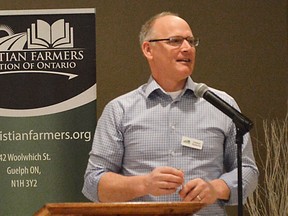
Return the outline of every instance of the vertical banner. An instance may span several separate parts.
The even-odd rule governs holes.
[[[46,203],[65,202],[80,202],[85,200],[81,192],[85,170],[96,124],[96,58],[95,9],[81,9],[1,11],[0,12],[0,195],[0,215],[11,216],[24,216],[32,215]]]

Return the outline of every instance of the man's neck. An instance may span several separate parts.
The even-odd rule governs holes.
[[[183,89],[185,86],[187,79],[179,81],[170,80],[166,79],[165,80],[161,79],[156,79],[158,78],[153,77],[156,82],[161,86],[161,88],[167,92],[175,92]]]

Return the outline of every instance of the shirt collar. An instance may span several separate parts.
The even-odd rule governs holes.
[[[155,91],[157,90],[161,90],[163,93],[165,92],[161,87],[154,79],[151,75],[147,83],[145,91],[145,94],[147,98]],[[196,84],[192,79],[189,75],[183,91],[183,94],[187,92],[191,92],[194,96],[194,91]]]

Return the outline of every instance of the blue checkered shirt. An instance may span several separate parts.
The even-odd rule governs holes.
[[[98,202],[98,195],[97,191],[99,180],[104,172],[115,172],[126,176],[143,175],[152,171],[155,167],[164,166],[171,166],[182,170],[185,174],[185,182],[195,178],[201,178],[207,181],[215,179],[224,179],[231,191],[230,198],[228,202],[219,201],[200,210],[196,215],[226,215],[224,205],[237,205],[237,146],[235,142],[235,126],[230,118],[202,98],[198,98],[193,94],[195,84],[189,76],[183,91],[174,101],[170,95],[164,92],[154,79],[150,78],[148,82],[137,89],[119,97],[108,103],[99,119],[96,129],[94,140],[85,176],[85,180],[82,193],[90,200]],[[250,137],[247,133],[244,137],[243,153],[243,194],[244,200],[256,188],[258,176],[258,170],[255,163]],[[170,195],[156,196],[148,195],[132,201],[155,201],[159,202],[172,201],[181,201],[177,192]],[[180,144],[183,136],[203,141],[203,150],[187,147]],[[211,88],[209,89],[238,110],[235,100],[224,92]]]

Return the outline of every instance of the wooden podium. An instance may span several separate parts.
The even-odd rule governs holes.
[[[198,203],[194,202],[126,202],[120,203],[53,203],[47,204],[34,214],[34,216],[105,216],[109,215],[120,216],[145,216],[149,215],[158,216],[186,216],[191,215],[199,210],[203,207],[203,204]]]

